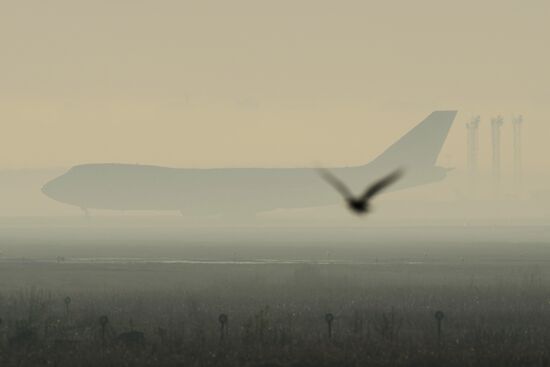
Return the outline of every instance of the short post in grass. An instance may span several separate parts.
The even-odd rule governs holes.
[[[71,297],[67,296],[68,297],[65,297],[64,301],[66,314],[67,318],[69,315],[69,309],[72,299],[71,301]]]
[[[327,323],[328,333],[328,338],[331,339],[332,337],[332,324],[334,320],[334,315],[331,313],[327,313],[325,316],[325,322]]]
[[[106,328],[109,321],[108,317],[105,315],[104,315],[99,318],[99,322],[101,329],[101,336],[103,345],[105,346],[106,342],[105,336],[106,332]]]
[[[435,312],[434,316],[436,320],[437,324],[438,340],[439,343],[441,343],[441,337],[442,325],[442,321],[444,318],[445,317],[443,312],[439,310]]]
[[[220,343],[222,343],[226,334],[227,334],[227,330],[228,316],[224,313],[223,313],[219,315],[218,320],[220,324]]]

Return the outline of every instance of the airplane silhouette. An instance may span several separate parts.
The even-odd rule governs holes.
[[[321,176],[324,179],[338,191],[345,199],[350,210],[359,215],[362,215],[368,213],[370,209],[370,200],[388,186],[392,184],[402,177],[403,171],[399,169],[379,180],[367,188],[363,195],[359,196],[354,196],[346,185],[329,171],[325,169],[318,169]]]
[[[248,215],[278,209],[291,209],[331,205],[336,197],[314,176],[310,167],[286,168],[215,168],[209,169],[177,168],[132,164],[100,163],[78,165],[45,184],[42,188],[43,193],[56,201],[87,210],[95,209],[132,211],[137,210],[162,210],[179,211],[188,215]],[[443,180],[450,170],[436,165],[437,159],[456,115],[456,111],[434,111],[420,123],[368,163],[349,167],[340,167],[330,171],[351,185],[372,182],[399,167],[406,167],[410,172],[390,190],[404,189]]]

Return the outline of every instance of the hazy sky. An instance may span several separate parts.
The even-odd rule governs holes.
[[[513,113],[525,114],[525,153],[528,166],[549,169],[550,99],[550,1],[421,0],[411,1],[236,0],[202,1],[79,0],[4,0],[0,2],[0,126],[0,168],[63,167],[85,162],[132,162],[187,167],[237,166],[300,166],[318,162],[337,165],[363,164],[435,109],[458,109],[460,113],[441,158],[442,164],[460,166],[465,162],[465,123],[472,114],[482,114],[483,161],[489,161],[489,117],[501,112],[507,118]],[[509,165],[510,125],[504,127],[505,161]]]

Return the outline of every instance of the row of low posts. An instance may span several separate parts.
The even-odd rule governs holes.
[[[218,317],[218,321],[220,325],[220,330],[219,328],[220,335],[219,339],[221,344],[228,337],[228,324],[229,318],[227,314],[221,313]],[[441,342],[442,332],[442,323],[445,316],[441,310],[439,310],[434,313],[434,317],[436,321],[438,342]],[[335,316],[331,313],[326,313],[324,319],[327,326],[327,333],[328,339],[333,339],[333,324],[335,320]],[[105,314],[99,318],[99,324],[101,328],[101,338],[105,344],[106,329],[110,320]],[[135,331],[127,333],[123,333],[125,337],[142,341],[144,341],[144,337],[143,333]],[[66,316],[69,315],[71,300],[72,301],[70,297],[66,297],[64,300]],[[0,317],[0,327],[3,321]]]
[[[227,330],[228,318],[227,314],[223,313],[219,315],[218,320],[220,324],[220,342],[222,342],[227,335]],[[442,322],[444,318],[444,314],[440,309],[434,313],[434,317],[436,321],[437,327],[437,332],[438,342],[441,342],[442,326]],[[332,339],[333,333],[333,323],[336,317],[331,313],[327,313],[324,318],[327,325],[327,334],[329,339]]]
[[[218,317],[218,321],[220,325],[220,330],[219,328],[220,335],[219,339],[221,344],[228,335],[228,324],[229,318],[227,314],[221,313]],[[442,332],[442,322],[445,317],[444,313],[440,309],[434,313],[434,317],[436,321],[437,329],[437,334],[438,342],[441,342]],[[326,313],[324,319],[327,325],[327,335],[330,340],[333,336],[333,323],[335,320],[335,316],[331,313]],[[105,334],[107,325],[109,321],[107,316],[104,315],[99,318],[99,323],[101,327],[102,333],[102,339],[105,340]],[[142,332],[140,336],[133,336],[142,338]],[[1,325],[1,318],[0,323]]]

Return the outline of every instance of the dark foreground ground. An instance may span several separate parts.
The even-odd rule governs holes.
[[[164,230],[158,228],[123,231],[111,228],[8,228],[0,236],[3,253],[0,265],[0,366],[437,366],[550,366],[550,245],[547,228],[485,228],[315,229],[224,229]],[[439,325],[435,315],[437,310],[443,312]]]

